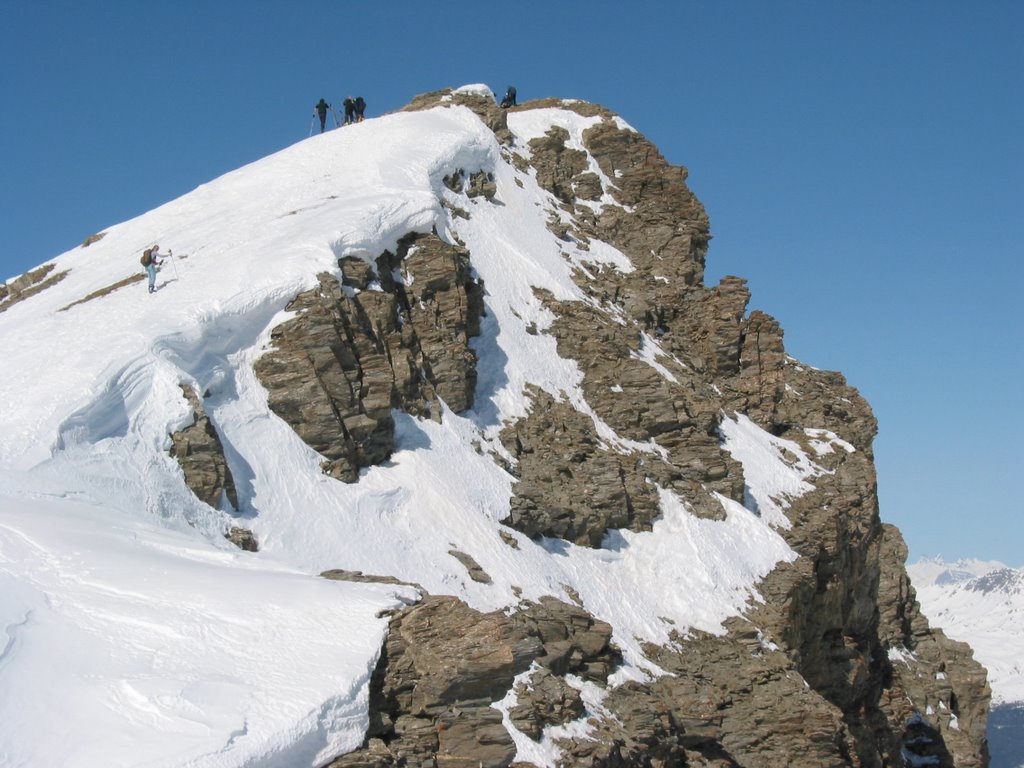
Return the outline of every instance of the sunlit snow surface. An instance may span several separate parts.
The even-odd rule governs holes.
[[[317,136],[207,184],[141,217],[107,229],[103,240],[55,258],[56,271],[71,270],[62,282],[0,315],[0,735],[0,764],[20,766],[302,766],[358,746],[366,724],[367,684],[388,620],[378,614],[413,598],[411,588],[328,582],[315,575],[329,567],[391,575],[490,611],[543,595],[578,595],[588,610],[611,624],[628,663],[616,680],[658,673],[642,656],[641,645],[693,629],[720,632],[723,621],[757,598],[756,583],[779,562],[796,557],[773,527],[788,524],[781,510],[822,471],[794,444],[783,445],[742,417],[726,417],[722,440],[748,473],[748,507],[723,499],[724,521],[698,520],[672,492],[660,491],[662,514],[651,532],[612,531],[599,550],[518,535],[518,551],[497,536],[515,483],[493,458],[502,423],[530,412],[523,388],[530,383],[590,415],[607,449],[661,452],[656,444],[627,442],[596,417],[582,393],[580,372],[542,331],[554,320],[533,292],[542,287],[559,299],[588,300],[570,278],[575,268],[631,270],[626,256],[596,241],[586,253],[554,238],[545,226],[552,202],[533,180],[504,161],[493,135],[467,108],[455,107],[387,116]],[[267,408],[266,394],[251,371],[292,296],[315,285],[317,272],[338,274],[337,257],[354,254],[371,261],[407,232],[432,231],[465,242],[488,292],[481,336],[472,343],[479,357],[475,409],[460,416],[446,411],[440,424],[396,413],[396,450],[391,459],[348,486],[322,475],[319,457]],[[190,422],[179,382],[195,388],[222,436],[239,492],[239,521],[194,499],[169,453],[169,434]],[[559,122],[576,142],[591,119],[557,109],[509,114],[517,152],[528,154],[525,141]],[[157,294],[136,283],[62,312],[61,308],[140,270],[138,254],[156,241],[177,257],[162,268]],[[441,179],[456,169],[494,173],[498,204],[453,195]],[[262,545],[257,554],[239,552],[219,535],[229,523],[252,528]],[[494,583],[473,582],[449,549],[470,553]],[[653,341],[638,340],[636,355],[670,376]],[[469,209],[471,219],[449,221],[442,198]]]

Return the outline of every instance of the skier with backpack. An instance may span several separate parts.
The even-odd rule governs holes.
[[[509,85],[505,95],[500,104],[501,108],[507,108],[516,106],[516,91],[515,86]]]
[[[366,103],[362,96],[357,96],[355,100],[354,105],[356,116],[356,122],[363,122],[364,118],[364,112],[366,107]]]
[[[155,285],[157,268],[164,258],[159,252],[159,244],[149,248],[144,251],[140,260],[148,275],[148,287],[149,293],[154,293],[156,289]],[[168,257],[173,256],[173,250],[168,250]]]

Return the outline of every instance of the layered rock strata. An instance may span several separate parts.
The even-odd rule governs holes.
[[[346,482],[356,482],[360,469],[379,463],[389,457],[394,446],[392,407],[417,415],[440,419],[439,397],[456,412],[471,407],[476,379],[475,354],[467,342],[478,333],[483,308],[482,285],[471,275],[468,253],[433,236],[412,234],[402,240],[395,254],[384,252],[372,265],[351,256],[340,261],[341,281],[328,274],[320,275],[318,287],[299,295],[287,308],[296,316],[273,330],[271,348],[259,359],[254,369],[268,392],[269,407],[292,426],[300,437],[324,457],[324,471]]]

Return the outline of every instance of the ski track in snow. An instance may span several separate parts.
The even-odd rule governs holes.
[[[725,521],[699,520],[673,493],[660,490],[662,513],[651,532],[612,531],[598,550],[513,533],[521,548],[511,549],[497,535],[515,485],[493,458],[501,425],[529,412],[528,383],[592,417],[607,450],[658,452],[656,444],[625,441],[597,417],[583,396],[577,364],[558,357],[554,339],[542,333],[554,320],[533,292],[542,287],[560,300],[589,301],[571,279],[576,269],[633,269],[624,254],[597,242],[586,253],[553,237],[544,224],[552,200],[533,179],[504,162],[493,135],[464,107],[390,115],[311,138],[205,185],[136,219],[108,228],[104,240],[55,258],[57,270],[71,270],[64,281],[0,315],[0,357],[6,364],[0,387],[0,626],[6,627],[0,664],[0,756],[25,766],[309,766],[359,744],[367,723],[368,683],[387,624],[381,613],[414,599],[412,588],[329,582],[315,576],[329,567],[392,575],[436,593],[456,594],[478,610],[502,609],[542,596],[578,593],[586,609],[610,623],[627,662],[617,681],[658,673],[640,647],[692,629],[714,632],[758,596],[755,584],[779,562],[796,558],[774,528],[788,524],[782,510],[820,471],[796,444],[783,444],[741,417],[725,419],[722,440],[748,473],[751,509],[723,498]],[[337,258],[352,254],[371,261],[409,231],[430,232],[463,239],[488,290],[481,336],[472,342],[480,360],[476,406],[460,416],[445,409],[441,424],[396,412],[396,451],[350,486],[323,476],[319,457],[267,408],[267,394],[251,371],[293,296],[315,285],[318,272],[338,273]],[[202,505],[185,487],[179,466],[169,456],[170,434],[192,418],[178,385],[193,387],[221,435],[238,486],[241,524],[254,530],[262,546],[258,554],[239,552],[220,535],[235,513]],[[62,312],[61,307],[138,271],[138,254],[156,241],[177,255],[162,270],[156,295],[134,284]],[[570,131],[571,144],[582,149],[582,131],[596,120],[557,109],[509,114],[518,150],[555,122]],[[498,204],[453,195],[440,179],[456,169],[494,173]],[[454,547],[472,555],[494,582],[479,585],[447,551]],[[671,379],[656,340],[644,337],[635,354]],[[469,209],[469,221],[447,218],[442,198]]]

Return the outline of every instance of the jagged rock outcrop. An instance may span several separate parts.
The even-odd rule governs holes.
[[[598,198],[593,171],[583,161],[583,151],[566,148],[567,132],[562,127],[553,127],[544,138],[531,140],[529,166],[535,170],[537,181],[568,209],[574,223],[570,233],[584,242],[591,236],[613,245],[629,257],[637,268],[631,280],[621,286],[611,282],[612,294],[633,318],[655,323],[659,313],[670,313],[679,295],[679,284],[698,285],[703,277],[704,261],[710,236],[708,218],[701,204],[685,184],[687,169],[669,164],[645,137],[614,120],[614,114],[596,105],[577,102],[566,104],[557,99],[530,103],[530,108],[559,107],[602,120],[583,133],[583,144],[607,179],[614,180],[602,189],[619,204],[595,210],[594,206],[577,204],[581,200],[588,201]]]
[[[516,678],[536,665],[541,680],[562,679],[567,672],[603,682],[618,659],[610,644],[611,626],[595,620],[581,609],[549,598],[509,615],[501,611],[480,614],[453,597],[428,596],[419,604],[395,615],[371,684],[371,722],[364,747],[330,762],[329,768],[413,765],[462,766],[509,766],[517,751],[500,713],[490,705],[505,696]],[[521,722],[547,722],[580,708],[559,683],[539,682],[532,697],[524,697],[514,716]]]
[[[716,636],[692,631],[644,652],[666,675],[607,686],[617,655],[609,643],[612,629],[580,607],[548,599],[510,612],[478,613],[454,598],[434,596],[395,616],[371,686],[371,724],[364,747],[331,763],[334,768],[385,765],[508,766],[517,754],[506,724],[535,739],[550,726],[585,718],[590,730],[559,741],[562,766],[900,766],[910,763],[976,767],[987,764],[984,728],[989,696],[984,672],[966,649],[929,627],[917,608],[903,568],[906,552],[895,531],[881,524],[871,446],[878,427],[869,406],[840,374],[807,367],[786,354],[780,323],[760,310],[750,311],[746,281],[729,276],[713,287],[702,284],[710,229],[705,210],[686,186],[686,169],[670,165],[649,142],[600,106],[552,100],[521,105],[518,110],[558,106],[594,120],[577,138],[560,125],[522,145],[513,141],[505,112],[477,94],[443,92],[421,96],[410,109],[465,102],[496,132],[505,161],[550,194],[545,212],[552,238],[573,255],[582,300],[568,301],[537,291],[554,320],[545,329],[562,357],[576,362],[586,408],[535,387],[527,415],[501,426],[502,463],[515,478],[505,524],[531,537],[554,537],[597,548],[613,529],[649,530],[659,513],[659,488],[673,491],[694,515],[722,520],[724,498],[751,505],[743,470],[723,438],[723,421],[741,413],[770,434],[794,442],[818,467],[809,492],[785,502],[778,532],[798,557],[776,567],[757,587],[762,598]],[[325,458],[325,470],[348,483],[391,452],[391,408],[436,419],[438,396],[456,411],[473,405],[474,357],[467,343],[482,314],[482,288],[472,275],[471,254],[434,236],[415,236],[371,265],[355,258],[340,261],[341,280],[323,274],[319,288],[295,298],[294,317],[273,331],[272,347],[256,365],[273,409]],[[443,183],[454,195],[494,198],[488,170],[451,168]],[[627,256],[633,269],[586,269],[584,256],[599,239]],[[578,677],[604,689],[600,712],[583,707]],[[478,585],[492,581],[469,552],[451,550]],[[457,207],[445,199],[453,231],[472,213]],[[491,705],[513,691],[507,722]]]
[[[894,526],[884,525],[881,545],[883,553],[879,590],[880,625],[886,633],[882,642],[891,650],[893,682],[887,696],[886,708],[892,719],[905,724],[906,728],[903,738],[909,752],[924,757],[938,757],[941,764],[945,750],[958,759],[956,765],[985,765],[984,759],[966,759],[985,738],[987,714],[991,696],[984,670],[974,662],[971,649],[967,644],[949,639],[941,630],[929,626],[920,608],[904,567],[908,551],[900,533]],[[925,707],[925,716],[921,716],[911,703]]]
[[[233,508],[237,510],[239,505],[233,478],[226,460],[222,443],[200,400],[190,387],[180,384],[180,389],[193,411],[193,424],[172,434],[170,455],[177,460],[183,471],[186,484],[200,500],[215,508],[219,508],[225,495]]]
[[[729,633],[721,638],[704,635],[687,639],[679,651],[651,648],[652,659],[670,673],[648,684],[630,683],[613,690],[603,702],[609,714],[598,722],[597,739],[575,739],[563,745],[571,765],[614,765],[831,766],[850,765],[849,754],[852,745],[840,712],[817,695],[792,668],[790,660],[747,623],[736,620],[729,622]]]
[[[340,259],[341,281],[328,274],[321,275],[319,287],[301,294],[287,307],[296,316],[273,330],[271,347],[259,360],[254,369],[268,391],[269,406],[310,446],[324,456],[324,471],[338,479],[354,483],[360,469],[384,461],[393,449],[393,408],[400,408],[418,416],[440,417],[439,397],[455,412],[471,407],[476,378],[475,355],[467,341],[478,333],[483,307],[481,284],[471,275],[468,253],[433,236],[413,234],[403,239],[394,255],[385,251],[372,266],[355,257]]]
[[[443,178],[443,183],[451,190],[456,193],[464,193],[470,198],[483,197],[488,200],[492,200],[497,192],[497,188],[492,174],[482,171],[478,171],[467,176],[465,171],[460,169],[454,173]]]
[[[607,531],[614,528],[649,529],[658,511],[657,493],[644,459],[650,458],[638,453],[622,454],[602,448],[591,419],[565,403],[555,402],[550,395],[537,391],[530,417],[507,426],[501,438],[517,462],[509,470],[519,478],[506,523],[532,537],[547,536],[566,539],[586,546],[597,547]]]
[[[538,168],[537,177],[564,204],[573,204],[577,231],[585,237],[593,233],[622,249],[638,268],[628,275],[606,270],[579,283],[597,300],[618,307],[682,364],[669,369],[689,395],[690,413],[742,412],[768,431],[798,441],[830,473],[815,480],[816,489],[786,510],[793,527],[780,532],[801,556],[793,565],[779,565],[760,587],[766,601],[750,612],[749,621],[774,640],[767,649],[735,651],[744,634],[734,623],[726,638],[684,644],[680,654],[664,648],[655,653],[659,665],[675,674],[644,688],[641,700],[653,696],[675,726],[641,727],[642,737],[628,758],[607,743],[630,743],[628,735],[609,733],[593,756],[576,744],[569,749],[573,763],[612,764],[621,759],[641,765],[654,758],[649,747],[687,740],[679,724],[694,713],[709,715],[708,701],[721,718],[718,732],[705,728],[706,741],[684,747],[693,764],[792,765],[898,765],[910,754],[930,754],[938,765],[983,765],[987,759],[983,722],[989,696],[983,672],[964,647],[947,641],[941,633],[918,625],[920,651],[903,663],[889,660],[915,636],[905,628],[893,630],[898,611],[879,607],[899,604],[926,625],[910,601],[885,598],[904,574],[905,550],[885,546],[887,535],[879,520],[871,443],[878,427],[868,405],[840,374],[805,367],[785,354],[780,325],[764,312],[745,313],[750,296],[742,280],[729,277],[710,289],[699,284],[708,234],[703,211],[687,192],[679,192],[686,171],[667,174],[665,183],[648,183],[644,172],[618,170],[651,167],[651,151],[607,120],[584,134],[584,144],[617,188],[632,192],[616,199],[634,206],[633,215],[604,214],[591,221],[590,210],[566,194],[583,165],[557,147],[558,141],[531,144],[533,162],[556,165],[556,170]],[[622,350],[604,360],[573,323],[580,307],[552,307],[559,316],[551,332],[558,338],[560,354],[577,360],[585,375],[587,402],[616,429],[630,434],[609,399],[614,390],[603,376],[621,366]],[[650,260],[650,242],[637,249],[634,232],[654,231],[673,218],[681,224],[672,263]],[[814,451],[810,443],[822,430],[842,435],[854,450]],[[698,429],[680,437],[689,450],[709,452]],[[725,478],[694,478],[706,492],[712,479],[743,478],[727,461]],[[775,671],[767,675],[748,668],[756,657],[759,665],[770,659]],[[677,689],[687,678],[697,684],[698,695],[684,695]],[[620,704],[610,707],[621,723],[632,722]],[[632,164],[621,156],[625,144],[639,150]],[[648,424],[640,431],[661,443],[665,438]],[[608,698],[613,701],[633,698],[618,688]],[[692,504],[694,496],[673,485]]]
[[[492,579],[473,557],[466,553],[456,549],[450,549],[449,554],[463,565],[471,579],[476,582],[486,584],[492,583]]]
[[[206,413],[201,401],[191,387],[181,384],[180,388],[192,411],[193,419],[190,425],[171,434],[170,456],[176,459],[182,470],[186,484],[199,500],[217,509],[221,508],[225,498],[233,510],[239,510],[237,492],[220,437],[214,425]],[[240,549],[252,552],[260,551],[258,541],[254,533],[245,527],[234,525],[223,533],[225,538]]]

